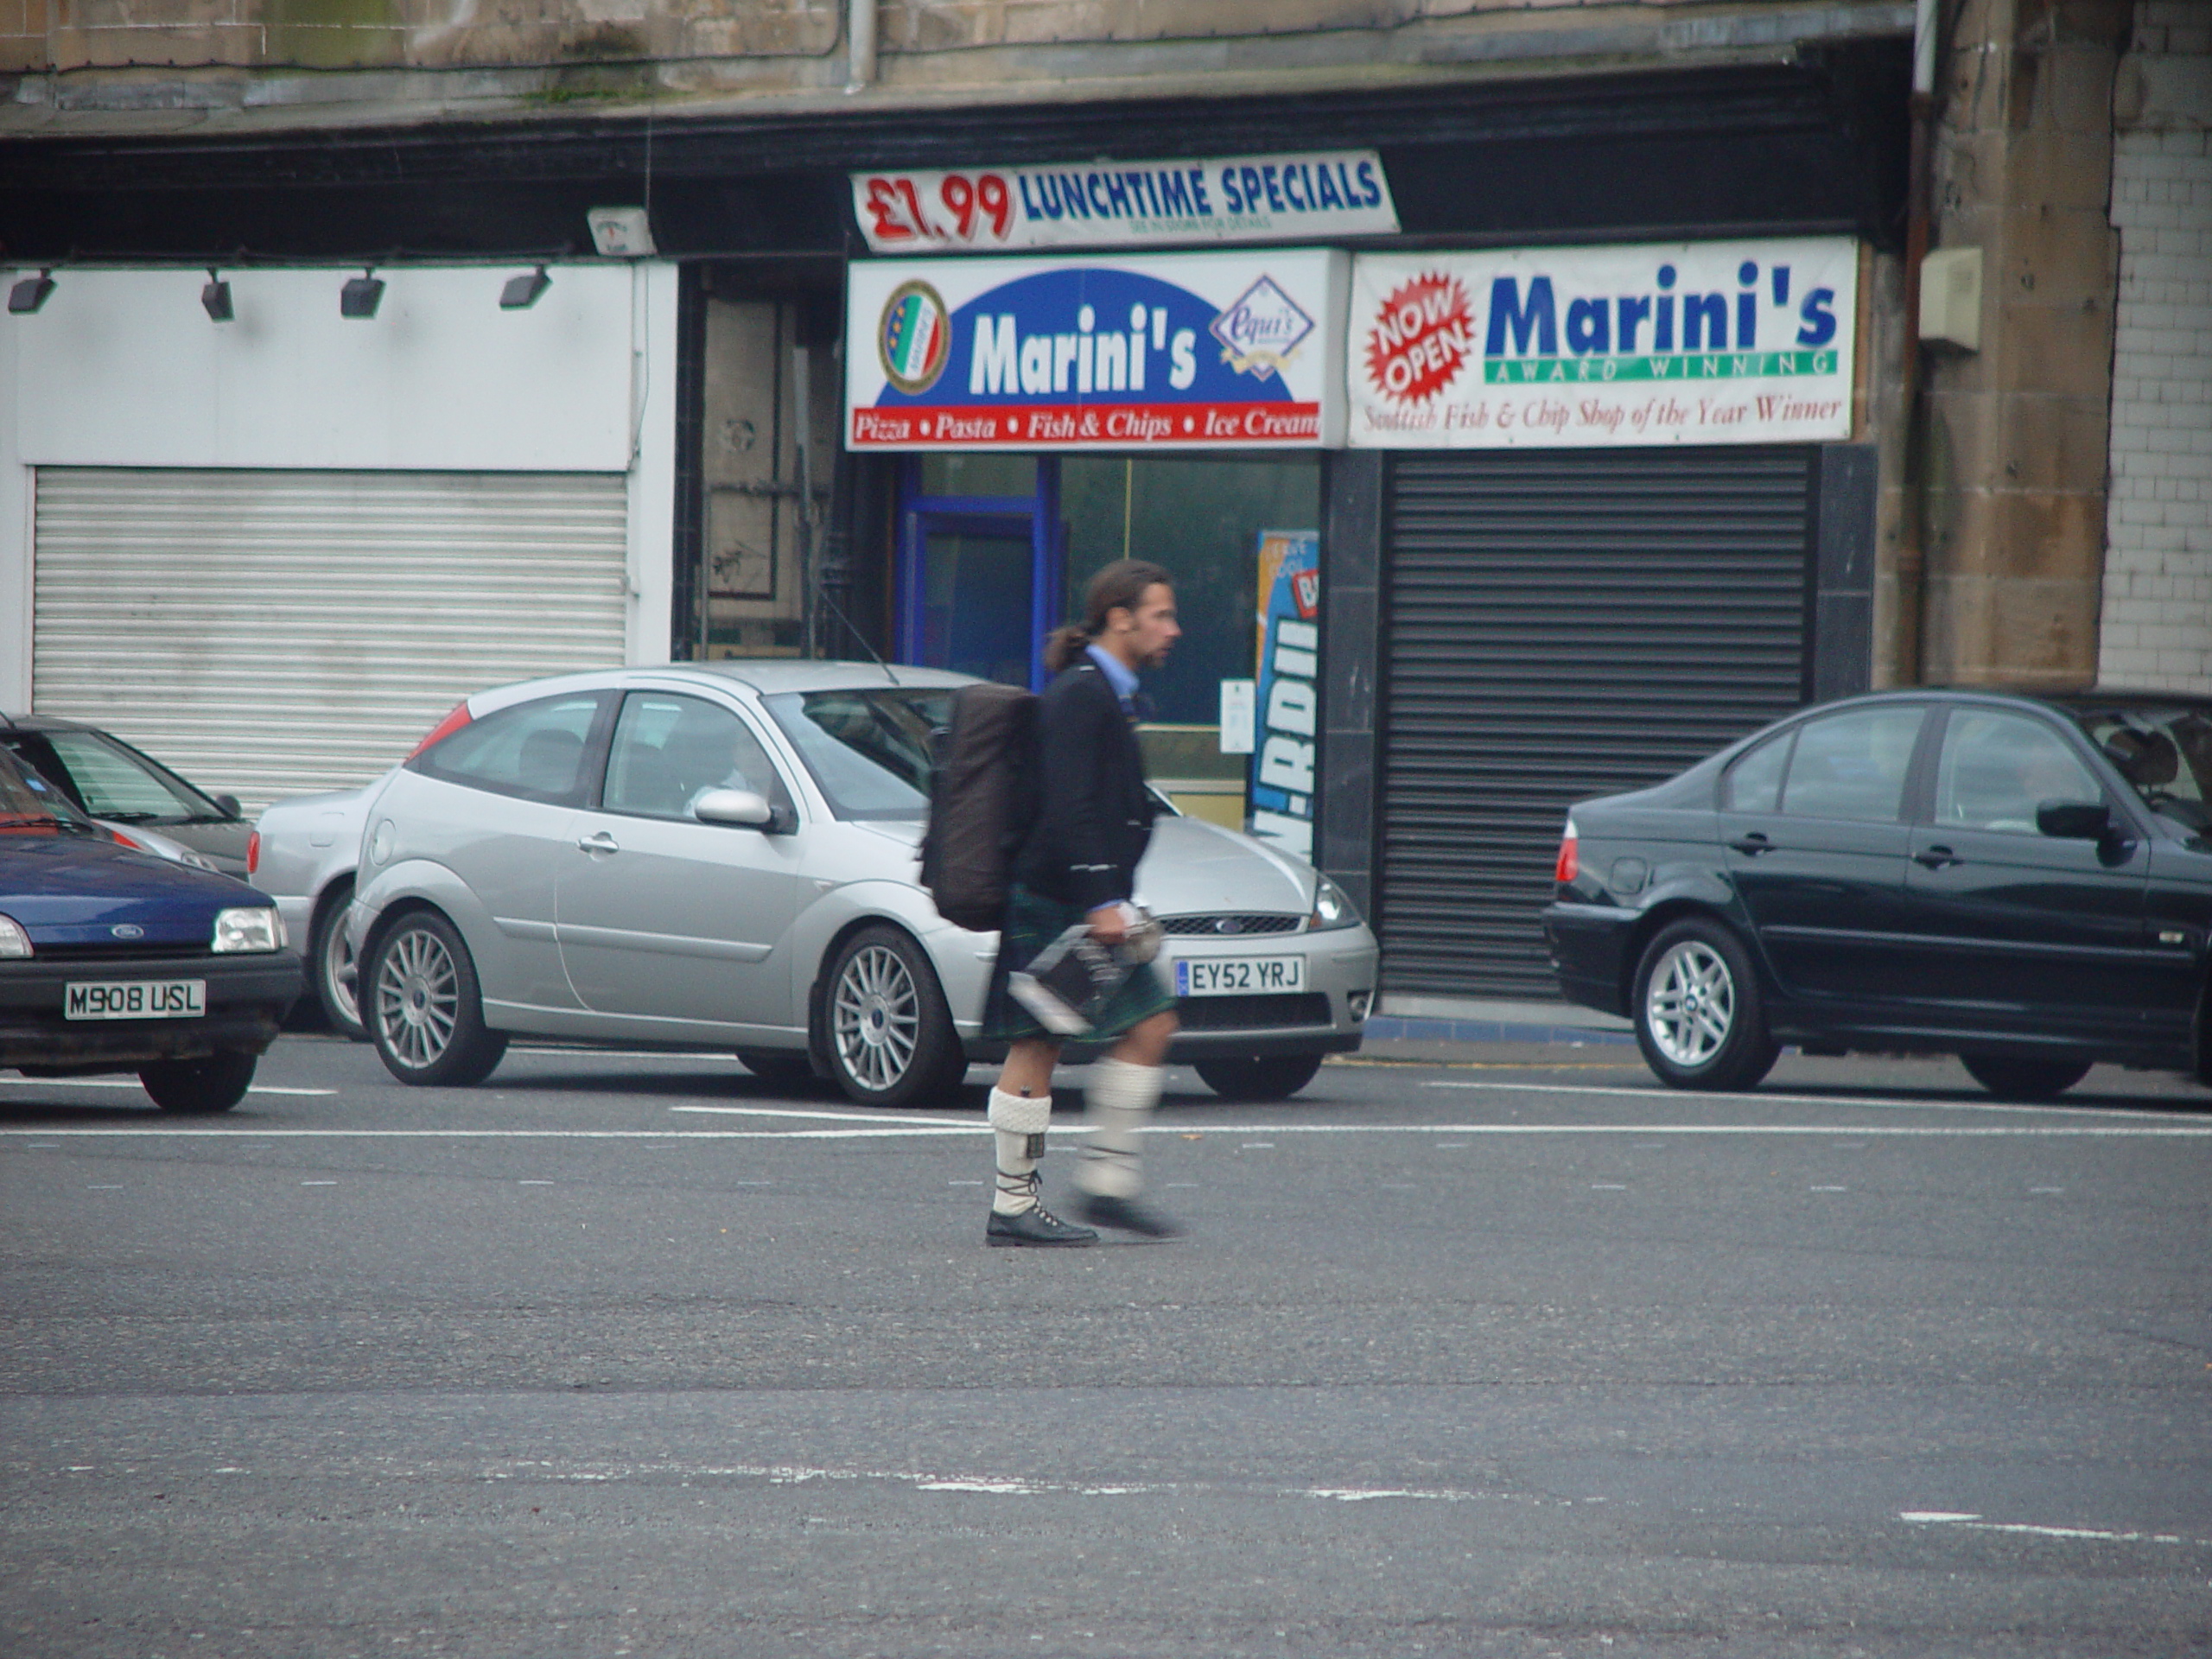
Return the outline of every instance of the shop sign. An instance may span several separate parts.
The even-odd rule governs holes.
[[[1350,445],[1415,448],[1754,443],[1848,438],[1852,430],[1858,247],[1850,238],[1826,238],[1408,256],[1363,255],[1355,259],[1349,345]]]
[[[1318,531],[1262,531],[1259,542],[1257,730],[1249,793],[1250,834],[1308,861],[1312,859],[1319,740],[1319,559]]]
[[[880,254],[1002,251],[1057,247],[1166,245],[1342,238],[1396,233],[1399,226],[1381,160],[1374,150],[1335,150],[1205,160],[865,173],[850,175],[855,216],[871,251]]]
[[[859,262],[848,268],[847,445],[854,449],[1313,448],[1341,442],[1345,255],[1295,249],[1257,253],[939,262]]]

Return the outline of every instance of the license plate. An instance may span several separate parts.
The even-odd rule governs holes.
[[[1182,998],[1243,994],[1294,993],[1304,990],[1305,957],[1287,955],[1250,957],[1200,958],[1178,959],[1174,964],[1175,994]]]
[[[206,982],[199,980],[71,982],[66,985],[65,1018],[75,1020],[202,1017],[206,1012]]]

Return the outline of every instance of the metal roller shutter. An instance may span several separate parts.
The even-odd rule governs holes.
[[[626,597],[626,481],[620,475],[48,469],[35,476],[33,702],[40,712],[82,719],[116,732],[211,791],[234,791],[251,810],[280,796],[360,784],[395,763],[463,696],[501,683],[623,662]]]
[[[1656,783],[1802,701],[1813,454],[1803,448],[1478,453],[1395,457],[1389,491],[1380,916],[1385,991],[1450,995],[1556,998],[1539,925],[1566,809],[1576,798]]]

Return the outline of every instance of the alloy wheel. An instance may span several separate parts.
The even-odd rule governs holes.
[[[871,944],[852,955],[831,992],[831,1036],[840,1065],[855,1081],[872,1091],[887,1090],[897,1084],[911,1067],[919,1040],[922,1014],[919,992],[906,963],[887,945]]]
[[[459,1020],[460,977],[451,955],[437,935],[420,927],[410,927],[394,938],[381,956],[375,987],[375,1014],[386,1044],[404,1065],[420,1069],[434,1065],[449,1047]]]
[[[321,972],[331,1000],[339,1011],[357,1024],[360,1023],[359,964],[341,914],[325,925]]]
[[[1736,1015],[1736,987],[1727,963],[1708,944],[1694,938],[1683,940],[1667,950],[1649,976],[1644,1015],[1650,1039],[1668,1060],[1686,1069],[1700,1066],[1713,1059],[1728,1040]]]

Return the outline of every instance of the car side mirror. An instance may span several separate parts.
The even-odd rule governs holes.
[[[751,791],[721,788],[705,791],[692,804],[692,815],[701,822],[760,829],[771,827],[775,815],[766,798]]]
[[[227,817],[236,819],[242,816],[241,803],[236,794],[222,793],[211,798],[213,804]]]
[[[2112,832],[2113,824],[2110,806],[2103,801],[2091,802],[2048,800],[2038,804],[2036,817],[2037,829],[2044,836],[2060,838],[2101,840]]]

